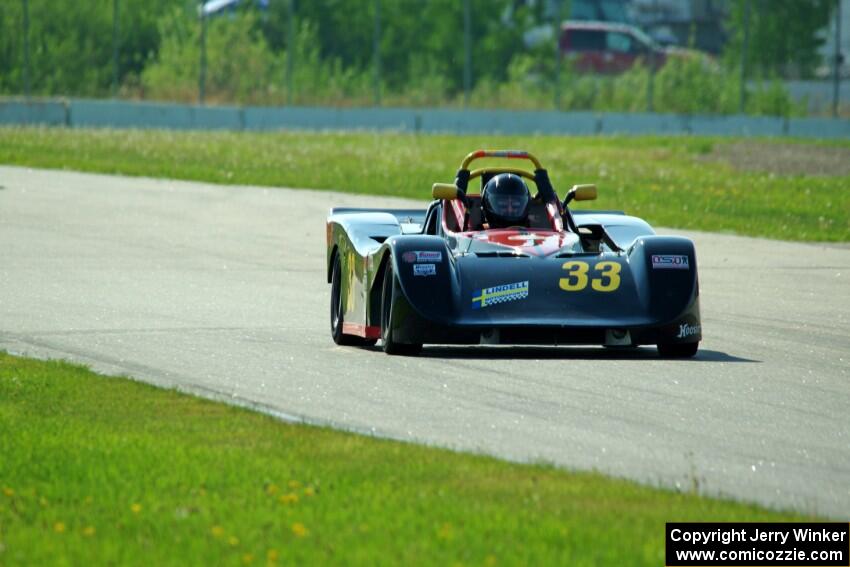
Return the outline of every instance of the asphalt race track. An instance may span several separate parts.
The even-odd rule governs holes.
[[[673,486],[847,519],[850,508],[850,247],[800,244],[703,233],[685,233],[696,241],[700,264],[704,341],[696,360],[660,361],[653,347],[626,354],[591,348],[427,347],[420,358],[388,357],[378,350],[335,347],[329,335],[329,287],[325,282],[325,216],[330,205],[409,205],[404,201],[321,192],[212,185],[0,167],[0,350],[40,357],[62,357],[91,364],[94,368],[257,407],[283,415],[384,436],[495,454],[511,459],[551,461],[571,468],[594,469],[656,485]]]

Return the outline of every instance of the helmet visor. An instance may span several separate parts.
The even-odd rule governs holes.
[[[505,219],[522,219],[529,201],[529,197],[526,193],[525,195],[491,195],[491,205],[494,213]]]

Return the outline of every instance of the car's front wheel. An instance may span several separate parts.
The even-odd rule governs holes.
[[[330,319],[332,338],[336,344],[344,346],[355,346],[374,345],[376,341],[373,339],[367,339],[343,333],[343,326],[344,320],[342,302],[341,277],[341,264],[338,254],[334,259],[332,271],[330,311]]]
[[[395,303],[396,281],[391,260],[387,264],[383,282],[382,299],[381,324],[381,333],[382,347],[385,353],[392,355],[405,355],[410,356],[418,354],[422,348],[422,344],[408,344],[396,342],[393,335],[392,326],[392,317],[393,307]]]
[[[658,344],[657,346],[660,356],[664,358],[691,358],[697,353],[699,345],[698,341],[691,343],[676,343]]]

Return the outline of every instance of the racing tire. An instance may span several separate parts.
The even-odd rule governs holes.
[[[337,345],[344,346],[369,346],[374,345],[377,341],[373,339],[366,339],[352,335],[344,334],[342,330],[344,321],[342,306],[341,283],[341,264],[338,255],[335,257],[332,272],[332,282],[330,308],[330,321],[332,338]]]
[[[392,266],[391,259],[387,264],[383,282],[381,318],[381,334],[382,348],[385,353],[391,355],[414,356],[420,353],[423,344],[408,344],[396,342],[393,337],[391,322],[392,313],[395,302],[396,278]]]
[[[659,353],[662,358],[690,358],[696,355],[699,345],[698,341],[691,343],[678,343],[658,344],[657,346]]]

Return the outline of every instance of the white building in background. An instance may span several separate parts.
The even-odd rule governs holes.
[[[721,52],[727,40],[727,34],[724,27],[724,23],[729,13],[731,1],[727,0],[631,0],[634,21],[662,43],[674,43],[681,46],[688,46],[692,44],[698,49],[716,54]]]
[[[242,2],[242,0],[206,0],[201,3],[201,13],[205,16],[212,16],[220,13],[235,10]],[[268,9],[269,0],[256,0],[256,5],[263,10]]]
[[[841,0],[841,51],[844,57],[844,62],[842,66],[842,76],[845,78],[850,78],[850,0]],[[825,42],[820,52],[824,59],[827,63],[818,69],[818,75],[823,77],[832,76],[833,69],[832,64],[835,52],[835,38],[836,14],[833,14],[829,24],[823,31]]]

